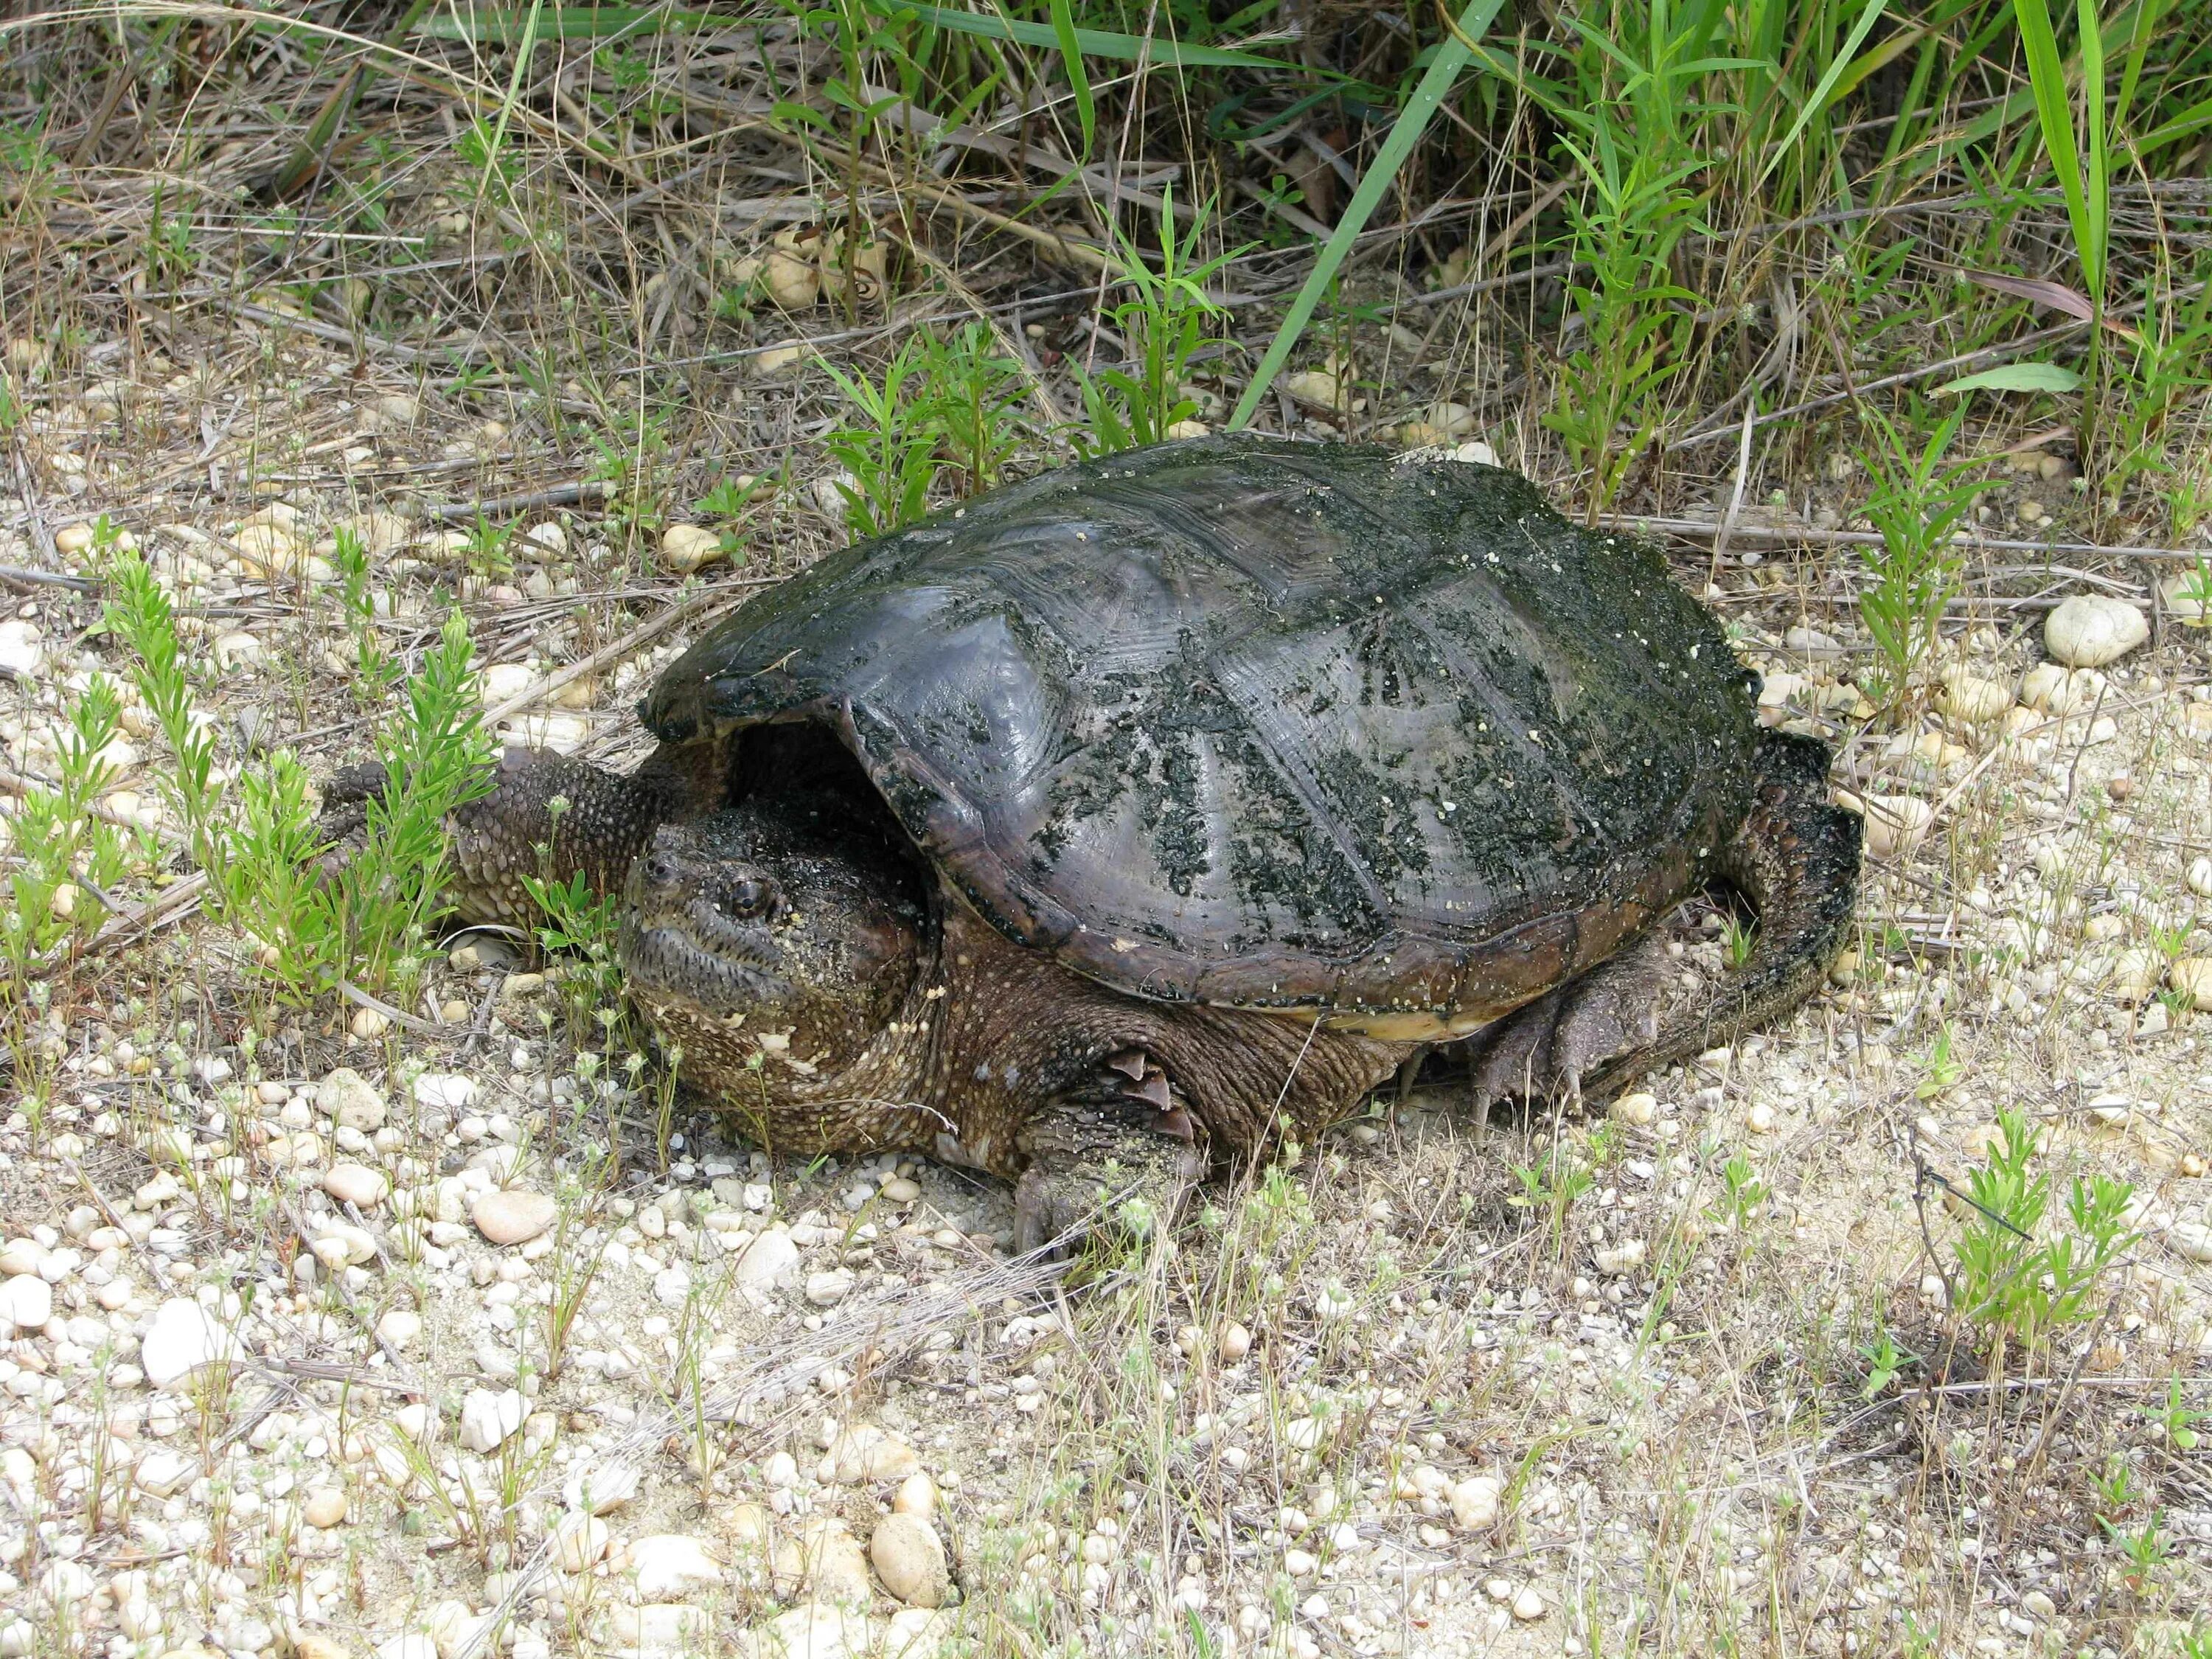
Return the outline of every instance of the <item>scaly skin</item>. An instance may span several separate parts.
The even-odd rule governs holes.
[[[910,1149],[1018,1180],[1018,1229],[1025,1246],[1060,1237],[1102,1204],[1132,1197],[1162,1215],[1212,1160],[1310,1137],[1346,1114],[1415,1049],[1281,1016],[1127,996],[1004,939],[926,868],[863,781],[770,753],[760,775],[733,779],[720,745],[665,746],[630,778],[552,756],[510,750],[491,793],[456,815],[458,906],[465,921],[526,921],[531,912],[520,878],[541,867],[538,843],[552,842],[556,878],[580,867],[594,890],[627,895],[622,953],[630,994],[656,1024],[685,1082],[743,1119],[765,1147],[802,1153]],[[1498,1021],[1466,1044],[1478,1097],[1571,1095],[1606,1088],[1791,1009],[1812,992],[1848,928],[1858,867],[1858,821],[1826,805],[1824,750],[1771,733],[1761,744],[1756,805],[1725,854],[1723,869],[1761,913],[1750,960],[1700,998],[1666,1007],[1645,948],[1635,947]],[[336,838],[358,825],[362,799],[381,781],[354,769],[326,792],[325,826]]]

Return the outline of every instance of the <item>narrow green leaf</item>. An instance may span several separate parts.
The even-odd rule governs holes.
[[[1050,12],[1053,28],[1077,108],[1082,145],[1075,159],[1079,162],[1087,161],[1093,149],[1096,124],[1095,100],[1083,59],[1084,56],[1075,26],[1071,0],[1050,0]]]
[[[2098,238],[2090,228],[2090,206],[2084,187],[2083,171],[2063,65],[2045,0],[2014,0],[2014,9],[2028,68],[2037,115],[2046,153],[2060,185],[2092,298],[2101,297],[2101,266],[2092,269]],[[2089,35],[2095,40],[2097,60],[2101,72],[2102,41],[2093,26]],[[2102,100],[2101,79],[2097,84],[2097,98]]]
[[[2005,365],[1949,381],[1935,388],[1939,395],[1978,391],[2064,393],[2079,391],[2084,381],[2076,371],[2055,363],[2024,362]]]
[[[1802,105],[1796,120],[1779,146],[1771,150],[1758,180],[1761,186],[1785,157],[1795,153],[1798,140],[1807,125],[1826,107],[1844,75],[1852,67],[1854,57],[1887,3],[1887,0],[1868,0],[1854,27],[1810,97]]]
[[[1230,430],[1245,428],[1270,384],[1281,369],[1358,235],[1381,203],[1471,55],[1471,45],[1489,27],[1504,0],[1470,0],[1452,35],[1439,48],[1358,185],[1309,276],[1293,302],[1231,417]]]
[[[2094,0],[2077,0],[2077,21],[2082,70],[2081,81],[2086,131],[2086,195],[2084,220],[2076,227],[2087,287],[2100,310],[2103,305],[2109,221],[2106,93],[2106,54]]]

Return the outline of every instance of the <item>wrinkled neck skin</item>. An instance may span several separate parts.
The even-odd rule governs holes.
[[[671,1042],[682,1048],[681,1076],[738,1116],[770,1151],[803,1154],[907,1149],[1001,1176],[1018,1176],[1029,1160],[1025,1128],[1054,1096],[1095,1077],[1109,1055],[1137,1048],[1152,1054],[1195,1109],[1204,1142],[1216,1157],[1312,1136],[1395,1069],[1407,1048],[1260,1013],[1147,1002],[1112,991],[1005,939],[954,895],[934,894],[930,924],[915,941],[913,976],[890,1017],[858,1040],[843,1065],[805,1030],[756,1017],[707,1020],[693,1007],[632,988]]]

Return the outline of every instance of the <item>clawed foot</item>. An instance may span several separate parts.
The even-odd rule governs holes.
[[[1620,1060],[1650,1047],[1660,1029],[1661,1005],[1668,981],[1664,939],[1656,935],[1507,1016],[1468,1041],[1471,1094],[1479,1109],[1498,1099],[1514,1097],[1578,1104],[1585,1085],[1594,1086]]]
[[[1144,1050],[1131,1048],[1107,1056],[1096,1076],[1039,1109],[1021,1137],[1030,1160],[1016,1188],[1016,1246],[1024,1254],[1048,1248],[1065,1256],[1094,1237],[1143,1239],[1171,1223],[1185,1195],[1204,1173],[1206,1159],[1197,1144],[1194,1121],[1163,1069]]]

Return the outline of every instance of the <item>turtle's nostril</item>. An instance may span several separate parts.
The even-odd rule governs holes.
[[[655,854],[649,859],[646,871],[647,882],[653,886],[664,887],[673,885],[678,878],[678,869],[674,860],[664,854]]]

